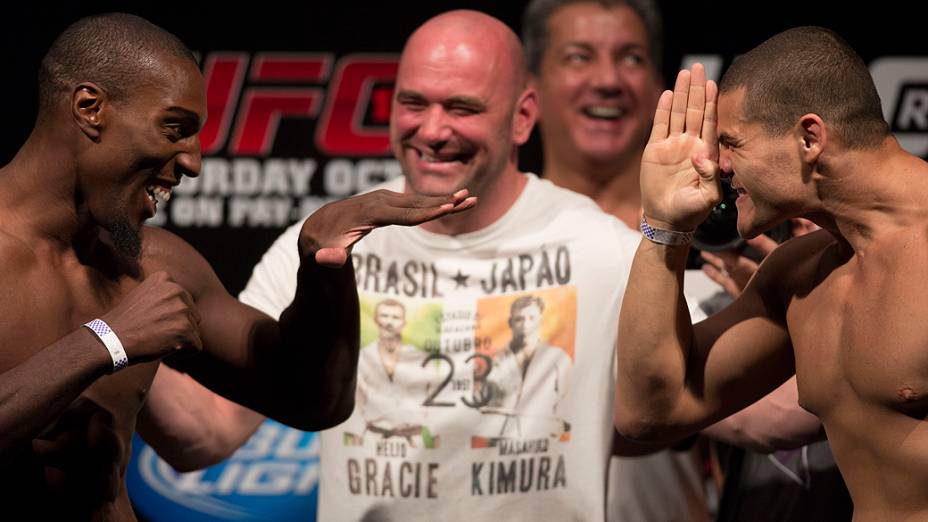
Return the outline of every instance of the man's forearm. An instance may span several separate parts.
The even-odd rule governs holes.
[[[673,411],[685,385],[689,349],[692,342],[692,326],[682,290],[684,272],[688,248],[663,246],[647,240],[641,242],[633,263],[619,321],[618,360],[618,378],[616,390],[615,419],[617,430],[630,439],[670,438],[675,435],[659,433],[664,421]]]
[[[340,423],[349,416],[354,406],[355,384],[360,344],[360,317],[358,297],[353,267],[350,260],[340,269],[325,268],[317,264],[310,255],[304,258],[299,271],[297,291],[293,302],[280,316],[281,341],[287,356],[291,361],[287,366],[296,371],[293,377],[311,400],[314,420],[319,429]]]
[[[86,328],[80,328],[45,348],[17,366],[0,375],[0,446],[0,455],[38,436],[88,387],[112,367],[111,359],[102,343]]]

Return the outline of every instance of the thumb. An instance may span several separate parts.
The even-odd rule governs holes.
[[[348,254],[346,248],[334,247],[327,248],[320,248],[315,254],[315,259],[318,264],[330,268],[340,268],[345,264],[348,258]]]
[[[718,181],[719,173],[720,168],[718,163],[709,158],[703,154],[694,154],[692,161],[693,166],[699,175],[702,181]]]
[[[720,169],[718,163],[702,154],[698,154],[693,156],[691,161],[699,177],[700,187],[706,195],[707,199],[711,202],[713,206],[719,203],[722,197],[722,192],[719,181],[719,175]]]

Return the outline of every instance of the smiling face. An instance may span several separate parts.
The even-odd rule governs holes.
[[[416,193],[432,195],[448,194],[466,187],[475,195],[483,194],[506,168],[514,167],[514,146],[524,143],[529,133],[514,131],[514,119],[523,81],[516,71],[510,54],[514,45],[504,42],[489,29],[476,28],[472,31],[448,27],[447,20],[443,19],[438,22],[425,25],[411,37],[403,53],[398,72],[390,124],[390,135],[393,152],[401,164],[409,186]]]
[[[745,92],[743,88],[732,92],[720,94],[718,107],[720,156],[719,163],[723,176],[730,177],[732,186],[739,194],[736,204],[738,209],[738,230],[741,237],[752,238],[788,218],[801,214],[803,208],[802,165],[798,157],[798,142],[793,133],[788,132],[781,136],[774,136],[767,132],[760,123],[748,121],[743,115],[742,108]]]
[[[111,233],[116,246],[126,254],[134,257],[138,255],[139,240],[138,233],[143,222],[154,215],[158,200],[165,201],[170,198],[171,190],[185,176],[198,176],[201,160],[198,133],[205,117],[206,105],[203,78],[194,62],[173,57],[162,57],[152,65],[148,79],[126,98],[106,101],[100,112],[101,129],[98,141],[82,159],[81,191],[93,220]]]
[[[546,148],[551,148],[563,157],[579,157],[598,163],[613,162],[630,152],[639,155],[647,138],[652,116],[661,92],[660,76],[651,59],[645,27],[639,16],[628,6],[605,7],[593,2],[577,2],[557,8],[547,20],[548,38],[539,73],[534,82],[539,94],[541,127]]]

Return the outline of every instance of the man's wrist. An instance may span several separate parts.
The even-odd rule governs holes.
[[[689,245],[692,241],[696,230],[684,231],[674,230],[672,227],[658,220],[653,220],[642,215],[640,222],[640,229],[644,237],[657,244],[672,246],[682,246]]]

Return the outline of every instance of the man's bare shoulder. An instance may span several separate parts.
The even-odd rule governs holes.
[[[194,296],[198,295],[204,288],[214,284],[220,284],[214,272],[208,263],[199,252],[183,239],[172,233],[161,228],[146,226],[143,230],[143,238],[141,260],[142,269],[145,274],[149,274],[160,271],[164,271],[171,275],[174,280]]]
[[[25,271],[29,271],[36,266],[39,259],[39,255],[35,247],[35,243],[27,240],[19,235],[8,232],[0,226],[0,277],[5,286],[15,282],[17,277],[21,277]]]
[[[826,250],[837,245],[837,241],[827,230],[820,230],[788,240],[774,250],[761,264],[752,282],[763,295],[778,295],[784,303],[801,290],[815,284],[818,275],[819,261]]]
[[[831,233],[823,229],[821,229],[807,234],[789,239],[779,246],[771,255],[773,259],[784,257],[795,260],[808,259],[814,257],[822,252],[826,248],[838,242]]]

